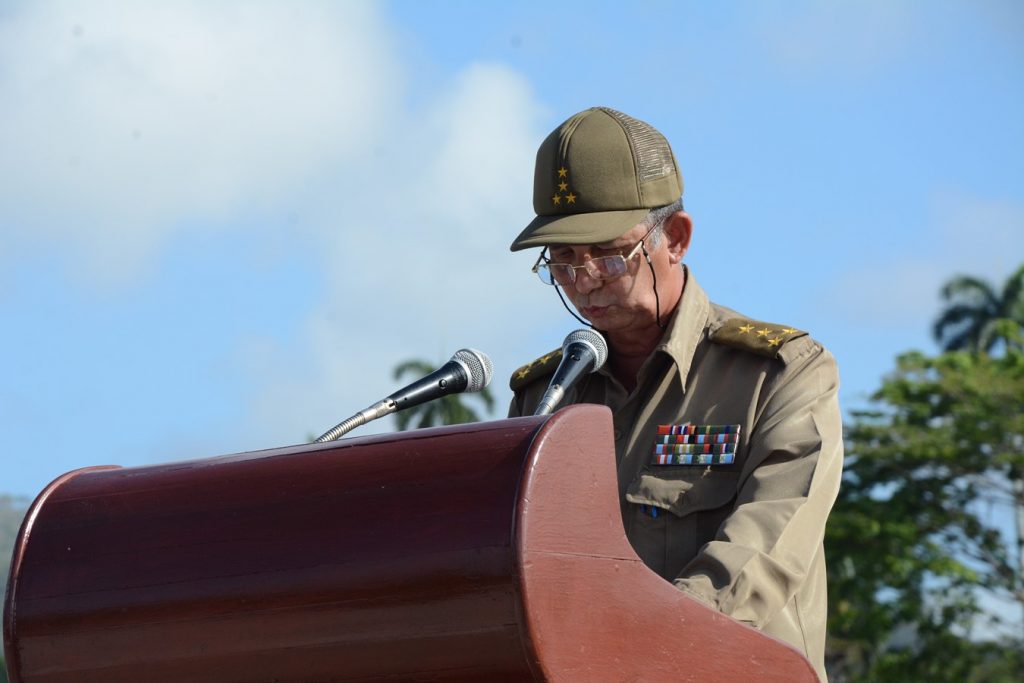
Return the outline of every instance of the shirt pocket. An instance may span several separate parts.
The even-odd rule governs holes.
[[[653,570],[668,580],[675,578],[689,561],[693,559],[705,544],[714,539],[718,529],[732,511],[737,494],[739,470],[721,470],[713,468],[681,466],[677,467],[647,466],[642,469],[628,487],[625,498],[631,505],[627,534],[639,557]]]
[[[651,505],[668,511],[680,518],[690,514],[720,508],[734,499],[737,493],[737,483],[739,472],[735,470],[719,470],[712,467],[654,467],[648,466],[643,468],[628,488],[625,497],[627,501],[640,505]]]

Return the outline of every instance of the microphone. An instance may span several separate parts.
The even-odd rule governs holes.
[[[335,440],[356,427],[394,412],[454,393],[482,391],[489,383],[493,373],[493,365],[489,357],[481,351],[466,348],[457,351],[447,363],[432,373],[397,391],[340,423],[316,439],[317,443]]]
[[[607,342],[600,334],[591,329],[583,328],[570,333],[563,342],[563,357],[533,415],[548,415],[564,397],[567,390],[583,376],[602,367],[608,356]]]

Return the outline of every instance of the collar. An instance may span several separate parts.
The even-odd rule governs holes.
[[[684,265],[685,275],[683,294],[671,318],[665,334],[655,351],[667,354],[675,363],[681,391],[685,392],[686,381],[698,343],[704,338],[710,315],[710,302],[705,292],[697,282],[689,268]]]
[[[710,302],[705,292],[698,283],[687,266],[683,265],[685,273],[683,293],[675,309],[670,315],[668,325],[659,343],[645,362],[640,371],[642,377],[652,363],[652,359],[660,353],[667,355],[675,365],[677,370],[677,378],[681,391],[685,393],[686,380],[697,345],[704,338],[710,315]],[[608,363],[595,373],[604,376],[610,381],[614,381]]]

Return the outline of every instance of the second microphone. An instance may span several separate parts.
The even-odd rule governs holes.
[[[607,343],[599,333],[591,329],[584,328],[572,332],[564,340],[562,350],[562,359],[536,409],[533,415],[547,415],[562,401],[568,389],[582,377],[601,368],[607,359],[608,353]]]

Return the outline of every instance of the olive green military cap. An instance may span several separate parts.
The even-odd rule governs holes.
[[[683,181],[670,146],[662,134],[648,124],[607,107],[595,107],[576,114],[564,122],[545,139],[537,152],[533,203],[537,216],[512,243],[511,251],[555,244],[595,244],[614,240],[643,220],[651,209],[669,205],[681,198]]]

